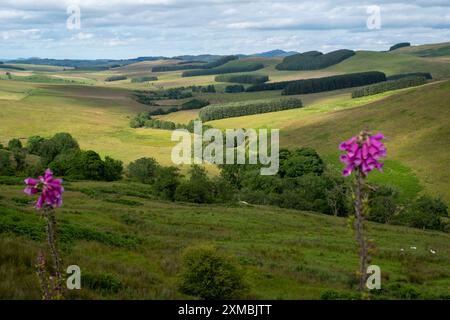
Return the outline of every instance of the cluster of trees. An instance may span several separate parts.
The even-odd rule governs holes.
[[[174,167],[166,167],[159,165],[155,159],[151,158],[142,158],[130,163],[127,169],[127,176],[131,179],[142,183],[151,185],[153,194],[165,200],[199,203],[210,203],[217,202],[221,203],[230,201],[233,195],[233,189],[222,177],[209,178],[204,168],[194,164],[190,169],[186,178],[181,175],[178,168]]]
[[[142,76],[144,77],[140,77],[132,78],[131,82],[134,83],[140,83],[152,81],[157,81],[158,79],[158,77],[154,76]]]
[[[198,92],[205,93],[216,93],[216,89],[214,85],[208,85],[206,86],[192,86],[191,88],[192,92],[196,92],[197,94]]]
[[[242,62],[244,63],[229,65],[225,65],[218,67],[210,69],[202,69],[196,70],[186,71],[182,73],[182,77],[189,77],[206,75],[223,74],[231,73],[248,72],[255,71],[264,68],[264,64],[255,62]]]
[[[264,83],[268,81],[269,81],[269,77],[267,75],[247,74],[238,74],[234,75],[230,74],[231,75],[224,75],[216,76],[215,79],[216,82],[228,82],[232,83],[253,84],[257,84]]]
[[[56,175],[68,177],[74,179],[82,179],[112,181],[118,180],[122,177],[123,166],[121,161],[115,160],[107,156],[104,161],[96,152],[89,150],[87,151],[81,150],[76,140],[69,133],[57,133],[52,138],[48,139],[38,136],[31,136],[28,140],[25,148],[19,139],[12,139],[8,144],[8,151],[0,150],[0,175],[25,175],[36,176],[41,174],[47,168],[51,168]],[[32,161],[27,161],[32,156],[38,156]]]
[[[185,110],[200,109],[209,105],[210,104],[209,101],[201,99],[193,99],[189,101],[182,104],[181,106],[181,110]]]
[[[422,77],[428,80],[431,80],[432,78],[432,77],[431,73],[427,72],[417,72],[413,73],[409,73],[397,74],[390,76],[387,77],[388,82],[389,81],[394,80],[398,80],[403,78],[414,77]]]
[[[221,165],[221,175],[234,189],[239,200],[255,204],[270,205],[301,210],[314,211],[337,216],[345,216],[354,214],[354,208],[351,185],[348,179],[343,178],[339,172],[329,167],[312,148],[301,148],[290,151],[282,149],[280,153],[280,168],[278,174],[274,176],[264,176],[260,175],[258,166],[250,165]],[[368,194],[368,202],[370,209],[367,216],[368,220],[381,223],[404,225],[417,228],[450,231],[450,223],[446,222],[448,215],[448,208],[442,200],[425,195],[415,199],[399,200],[399,192],[391,186],[371,184],[367,190]]]
[[[411,77],[401,78],[397,80],[388,81],[371,85],[356,89],[352,93],[352,98],[357,98],[365,96],[373,95],[388,91],[417,86],[425,84],[428,81],[423,77],[414,76],[416,77]]]
[[[344,49],[338,50],[325,54],[315,51],[308,52],[301,54],[297,54],[290,56],[284,58],[283,62],[277,65],[276,68],[278,70],[313,70],[322,69],[336,64],[354,55],[355,51]]]
[[[340,75],[320,78],[316,78],[294,81],[287,85],[282,91],[282,95],[306,94],[347,88],[361,86],[381,82],[386,81],[385,73],[373,71],[374,72],[366,72]]]
[[[246,102],[241,102],[218,105],[212,105],[205,107],[200,110],[199,116],[202,121],[208,121],[232,117],[236,117],[248,115],[279,111],[296,108],[301,108],[303,105],[301,99],[289,98],[290,99],[267,100],[257,100]]]
[[[405,47],[409,47],[411,44],[408,42],[402,42],[404,43],[399,43],[394,45],[390,47],[389,51],[391,51],[401,48]]]
[[[127,76],[122,75],[119,75],[115,76],[111,76],[106,78],[105,81],[108,82],[119,81],[128,79],[127,78]]]
[[[289,92],[290,90],[295,88],[295,91],[306,91],[303,93],[308,93],[326,91],[325,89],[330,90],[370,84],[378,82],[386,81],[386,77],[384,73],[374,71],[370,72],[355,73],[336,76],[300,80],[283,81],[279,82],[258,84],[251,86],[246,89],[247,92],[251,92],[275,90],[283,90],[290,86]],[[301,90],[302,85],[304,85],[306,89]],[[330,87],[335,89],[327,89]]]
[[[198,64],[193,62],[189,62],[192,64],[187,64],[187,62],[183,63],[180,63],[176,65],[167,65],[155,66],[152,68],[152,72],[158,72],[177,71],[181,70],[200,69],[211,69],[216,68],[236,59],[237,61],[238,57],[236,56],[225,56],[209,63],[202,64]]]
[[[141,127],[150,128],[161,129],[166,130],[185,129],[190,132],[194,132],[194,121],[196,120],[191,120],[188,124],[184,124],[176,123],[171,121],[167,121],[159,119],[153,119],[150,112],[143,112],[136,115],[137,116],[130,121],[130,127],[135,128],[143,128]],[[206,130],[212,127],[208,125],[203,125],[203,130]]]
[[[190,98],[192,97],[192,89],[187,88],[183,87],[177,88],[171,88],[166,90],[154,91],[144,91],[138,90],[134,92],[133,98],[138,102],[144,104],[154,106],[158,104],[154,101],[163,100],[176,100]]]
[[[240,93],[245,92],[245,87],[242,85],[228,85],[230,86],[226,86],[224,92],[227,93]]]

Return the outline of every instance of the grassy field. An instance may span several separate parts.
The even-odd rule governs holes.
[[[222,252],[235,256],[244,270],[250,289],[246,297],[260,299],[319,299],[325,291],[355,292],[355,274],[358,264],[356,241],[346,219],[312,213],[236,203],[227,206],[174,203],[155,200],[148,186],[123,180],[119,182],[65,182],[64,207],[57,212],[61,227],[61,246],[66,264],[78,264],[88,280],[80,292],[71,292],[71,298],[179,299],[186,298],[178,289],[181,254],[185,248],[200,244],[215,244]],[[389,75],[410,72],[431,72],[436,81],[420,87],[404,89],[356,99],[351,98],[351,89],[295,96],[303,100],[304,108],[214,121],[207,123],[217,128],[280,128],[282,148],[314,147],[330,166],[342,167],[338,160],[338,144],[364,128],[383,132],[387,137],[388,156],[383,174],[373,173],[370,180],[399,187],[400,198],[406,201],[424,192],[439,196],[450,204],[450,173],[447,167],[450,157],[450,66],[448,43],[406,48],[390,52],[358,51],[355,56],[327,69],[312,71],[279,71],[275,68],[281,58],[254,58],[246,61],[263,63],[265,68],[251,73],[268,75],[273,82],[372,70],[382,71]],[[0,143],[6,145],[11,138],[25,139],[34,135],[49,137],[58,132],[70,132],[83,149],[91,149],[128,163],[142,157],[155,157],[162,165],[171,165],[171,131],[130,127],[128,121],[138,113],[159,108],[140,104],[133,99],[133,90],[153,90],[183,86],[215,84],[219,92],[195,94],[195,98],[208,100],[211,104],[280,98],[281,91],[272,91],[228,94],[220,92],[226,84],[214,82],[215,75],[181,78],[182,71],[152,73],[151,66],[177,63],[176,59],[142,62],[104,71],[70,70],[51,66],[17,65],[26,71],[11,70],[13,79],[9,80],[5,70],[0,70]],[[377,246],[372,262],[382,267],[384,298],[411,298],[410,292],[420,292],[420,298],[449,298],[450,271],[448,267],[450,234],[370,223],[370,234]],[[0,298],[40,298],[34,264],[37,251],[44,243],[44,229],[30,199],[22,193],[22,178],[0,178]],[[198,110],[188,110],[157,117],[179,123],[186,123],[198,117]],[[157,75],[158,81],[147,83],[131,83],[131,77]],[[157,101],[163,106],[178,105],[190,99]],[[105,82],[106,77],[126,74],[128,80]],[[208,167],[209,174],[217,174],[217,167]]]
[[[244,270],[245,278],[251,288],[246,297],[260,299],[319,299],[326,290],[355,293],[355,273],[358,263],[357,250],[353,232],[347,225],[347,219],[318,214],[260,206],[238,205],[229,206],[180,204],[152,200],[145,185],[122,182],[115,183],[67,182],[63,208],[58,211],[61,234],[61,245],[65,265],[78,264],[87,282],[82,282],[82,290],[70,293],[71,298],[156,299],[172,299],[189,298],[178,291],[178,280],[182,250],[200,244],[212,244],[225,253],[235,256]],[[382,269],[382,287],[386,289],[398,285],[420,293],[422,298],[447,298],[450,273],[448,266],[448,251],[450,240],[449,234],[369,223],[369,232],[378,247],[372,261]],[[0,263],[0,299],[40,299],[34,263],[38,249],[43,246],[44,229],[30,198],[24,195],[20,185],[4,185],[0,178]],[[408,298],[405,293],[388,291],[388,298]],[[433,256],[430,252],[431,248],[437,252]]]

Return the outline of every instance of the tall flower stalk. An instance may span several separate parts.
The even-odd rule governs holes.
[[[346,166],[342,173],[345,176],[349,176],[354,171],[356,177],[355,200],[355,229],[356,237],[359,247],[359,290],[363,292],[367,276],[367,269],[370,259],[369,254],[370,244],[367,238],[367,233],[365,228],[364,219],[368,210],[367,205],[367,198],[364,193],[366,181],[365,180],[369,172],[375,169],[382,171],[383,167],[383,163],[377,161],[386,156],[386,149],[384,145],[381,141],[385,137],[380,133],[373,135],[366,131],[362,131],[359,135],[341,143],[339,149],[347,153],[340,156],[340,159]]]
[[[62,206],[62,194],[64,190],[61,179],[54,179],[51,170],[47,169],[44,175],[39,177],[38,179],[28,178],[25,181],[26,187],[24,192],[29,195],[41,194],[36,203],[36,209],[40,211],[46,223],[47,240],[48,248],[50,252],[52,264],[52,271],[50,275],[47,274],[47,260],[44,252],[40,251],[37,258],[37,263],[38,273],[44,300],[59,299],[63,298],[63,288],[62,263],[59,251],[57,247],[57,229],[56,208]]]

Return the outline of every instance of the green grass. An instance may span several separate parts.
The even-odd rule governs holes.
[[[177,286],[182,251],[187,247],[202,244],[214,244],[222,251],[237,257],[244,270],[246,279],[250,286],[248,298],[263,299],[318,299],[325,290],[334,290],[342,292],[356,292],[355,274],[358,264],[357,249],[352,230],[348,228],[346,219],[298,211],[259,206],[231,206],[179,204],[152,200],[144,185],[122,182],[111,183],[67,182],[63,208],[57,210],[61,233],[60,242],[65,265],[75,264],[80,266],[82,273],[82,290],[70,292],[70,298],[123,299],[174,299],[191,298],[180,293]],[[450,278],[447,250],[450,244],[449,234],[369,223],[369,232],[378,247],[372,261],[382,269],[382,288],[394,283],[413,286],[425,298],[448,297],[448,282]],[[22,186],[0,185],[0,263],[0,299],[39,299],[38,282],[35,274],[34,263],[38,249],[44,245],[44,227],[30,202],[27,206],[14,198],[20,198],[30,201],[22,192]],[[128,201],[108,201],[112,195]],[[430,249],[437,250],[436,256],[430,253]],[[409,250],[410,246],[416,246],[418,250]]]

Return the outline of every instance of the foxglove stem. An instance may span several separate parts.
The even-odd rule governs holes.
[[[47,223],[47,240],[50,251],[52,257],[53,265],[53,274],[51,283],[53,292],[52,297],[58,299],[62,297],[63,289],[62,284],[61,260],[57,246],[57,223],[56,219],[55,210],[52,206],[46,205],[45,204],[43,212],[44,217]]]
[[[356,239],[359,245],[359,277],[360,275],[359,284],[359,290],[362,291],[364,290],[365,283],[367,279],[367,273],[366,273],[368,261],[368,250],[365,232],[364,227],[364,212],[363,199],[364,177],[363,173],[358,169],[356,172],[356,181],[355,208],[356,216],[355,225]]]

